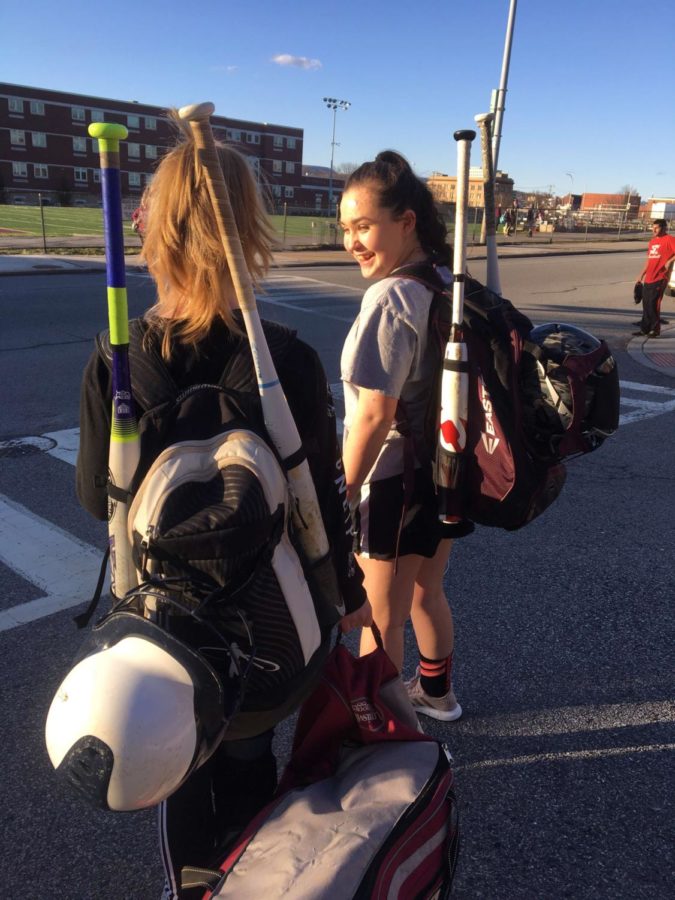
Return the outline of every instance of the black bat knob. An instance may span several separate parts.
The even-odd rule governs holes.
[[[456,141],[473,141],[476,136],[476,132],[472,130],[459,130],[455,131],[453,136]]]

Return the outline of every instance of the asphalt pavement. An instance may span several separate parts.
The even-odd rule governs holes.
[[[15,254],[0,251],[0,275],[37,275],[100,271],[105,268],[105,256],[60,255],[45,253]],[[641,243],[634,239],[623,241],[582,241],[530,242],[526,240],[500,244],[498,250],[500,259],[562,255],[582,255],[637,251],[644,248]],[[658,338],[631,335],[626,348],[633,360],[648,368],[675,379],[675,323],[666,325]],[[351,257],[342,249],[295,248],[276,251],[274,255],[274,267],[355,265]],[[469,245],[467,252],[468,260],[485,258],[485,246]],[[125,258],[128,270],[145,268],[136,254],[130,254]],[[640,313],[636,307],[636,317]]]

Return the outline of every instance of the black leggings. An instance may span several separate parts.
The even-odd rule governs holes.
[[[204,887],[183,891],[179,887],[182,866],[217,868],[225,853],[225,848],[272,797],[277,785],[276,761],[271,746],[273,734],[271,730],[257,737],[238,741],[224,741],[209,760],[192,774],[184,785],[159,806],[159,831],[162,859],[170,891],[166,896],[176,900],[199,900],[204,894]]]

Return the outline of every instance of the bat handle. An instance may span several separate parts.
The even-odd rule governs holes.
[[[452,322],[453,327],[458,328],[462,326],[463,315],[464,284],[466,265],[466,252],[468,188],[471,143],[477,137],[474,130],[459,130],[454,133],[454,138],[457,143],[458,162],[455,231],[453,269],[454,274]]]

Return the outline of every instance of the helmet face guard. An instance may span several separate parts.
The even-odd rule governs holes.
[[[157,804],[174,792],[215,750],[239,705],[242,689],[225,691],[218,674],[200,653],[149,620],[132,613],[120,612],[112,614],[96,627],[84,643],[72,669],[58,689],[50,707],[46,725],[46,741],[50,758],[58,774],[95,807],[113,810],[137,810]]]
[[[544,349],[544,359],[538,359],[542,394],[560,419],[562,436],[557,449],[561,456],[592,451],[617,430],[619,421],[620,390],[616,363],[607,344],[582,329],[572,325],[551,323],[532,328],[528,339]]]

